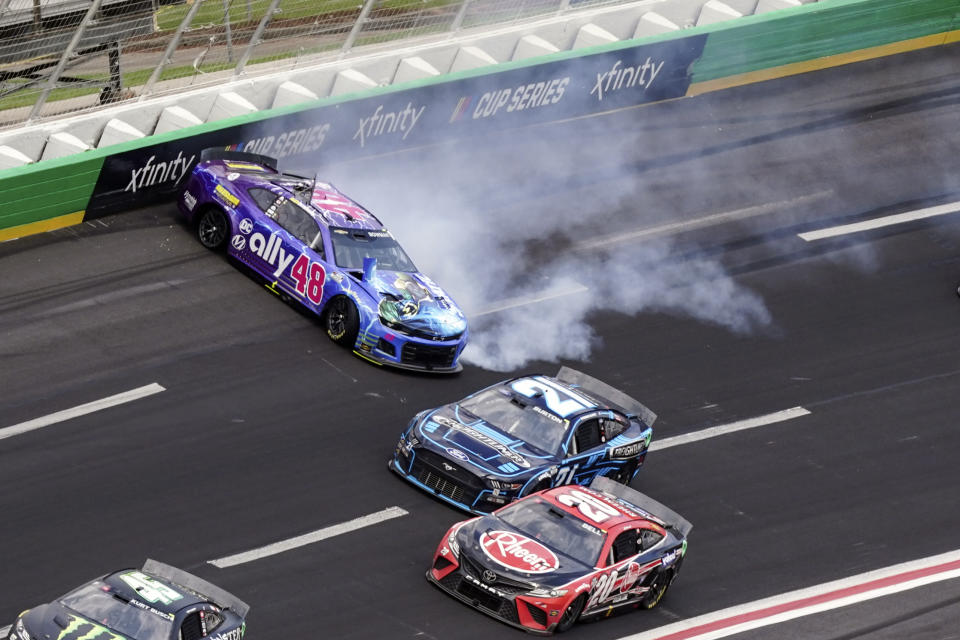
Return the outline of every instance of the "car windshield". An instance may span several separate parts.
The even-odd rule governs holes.
[[[604,537],[600,530],[570,514],[556,508],[538,496],[516,502],[497,512],[497,517],[529,537],[538,541],[556,553],[564,555],[588,566],[595,567],[603,546]]]
[[[559,455],[566,430],[566,425],[560,418],[534,405],[514,400],[512,394],[501,388],[486,390],[461,403],[460,407],[469,413],[485,421],[492,426],[548,454]]]
[[[94,622],[102,625],[132,640],[167,640],[172,636],[173,621],[159,612],[155,613],[136,606],[122,598],[103,590],[106,585],[100,582],[94,582],[71,593],[60,600],[63,605]]]
[[[364,257],[376,258],[378,268],[392,271],[415,272],[416,267],[394,238],[386,231],[378,231],[351,229],[331,228],[331,236],[336,264],[341,268],[353,270],[362,270]]]

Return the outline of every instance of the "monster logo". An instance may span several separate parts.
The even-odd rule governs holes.
[[[127,639],[104,627],[98,625],[78,617],[70,616],[70,622],[58,635],[57,640],[125,640]]]

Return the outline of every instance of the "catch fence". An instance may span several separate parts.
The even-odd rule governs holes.
[[[186,0],[0,0],[0,129],[103,106],[213,84],[244,76],[286,70],[328,59],[343,58],[378,46],[388,47],[413,38],[443,38],[477,26],[504,25],[564,12],[573,7],[621,4],[621,0]]]

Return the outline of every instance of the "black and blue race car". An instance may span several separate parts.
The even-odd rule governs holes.
[[[628,485],[643,462],[651,441],[655,414],[638,401],[596,379],[565,366],[555,376],[535,375],[510,379],[481,390],[457,402],[418,413],[401,436],[388,467],[412,484],[461,509],[476,514],[488,513],[516,499],[547,488],[569,484],[588,485],[595,477],[605,476]]]
[[[147,560],[142,569],[126,569],[113,572],[80,586],[53,602],[37,606],[20,614],[9,630],[7,640],[44,640],[54,638],[61,640],[241,640],[245,634],[248,605],[228,592],[188,572],[154,560]]]
[[[247,267],[272,292],[303,307],[320,317],[330,338],[375,364],[433,372],[459,372],[459,358],[468,338],[466,317],[450,296],[417,268],[379,219],[328,183],[277,171],[276,159],[242,152],[207,149],[181,188],[177,204],[205,248],[223,251]]]

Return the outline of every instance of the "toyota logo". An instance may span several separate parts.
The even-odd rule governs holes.
[[[491,584],[495,582],[497,578],[497,574],[491,570],[487,569],[482,572],[482,581],[488,584]]]

